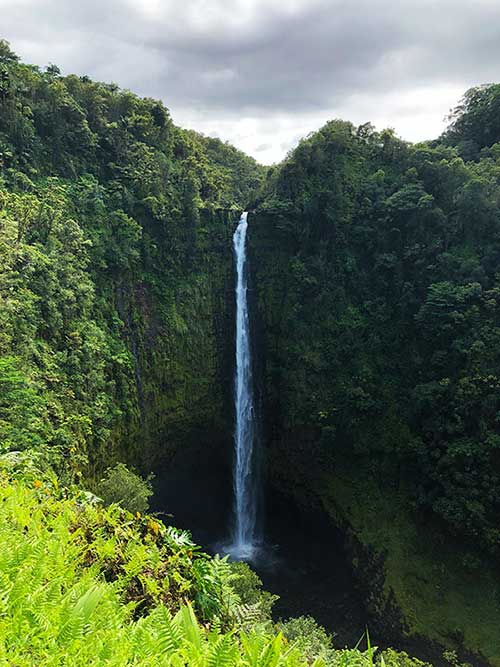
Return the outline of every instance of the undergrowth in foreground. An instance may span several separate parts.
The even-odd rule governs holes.
[[[374,664],[374,651],[335,651],[328,645],[315,647],[303,637],[292,637],[285,628],[280,633],[264,615],[251,625],[242,621],[246,610],[260,602],[242,599],[233,584],[235,577],[244,576],[224,559],[212,558],[200,552],[187,533],[165,526],[154,517],[129,513],[118,506],[102,507],[90,493],[59,488],[55,478],[30,474],[16,478],[0,468],[0,665],[12,667],[104,665],[108,666],[187,666],[304,667],[309,666],[368,667]],[[419,664],[400,654],[387,653],[376,662],[389,667],[415,667]]]

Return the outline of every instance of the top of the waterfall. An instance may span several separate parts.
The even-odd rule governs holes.
[[[240,218],[240,222],[247,222],[248,212],[246,211],[242,213]]]

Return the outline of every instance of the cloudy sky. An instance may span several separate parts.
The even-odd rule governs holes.
[[[444,127],[444,117],[468,86],[500,80],[500,0],[0,0],[0,37],[6,38],[23,60],[43,66],[52,61],[65,73],[87,74],[98,80],[113,81],[142,95],[161,98],[170,109],[175,123],[228,140],[266,164],[280,160],[300,137],[321,126],[327,120],[339,116],[359,124],[371,120],[378,128],[393,127],[403,138],[413,141],[437,136]]]

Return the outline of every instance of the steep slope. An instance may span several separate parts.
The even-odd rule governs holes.
[[[227,297],[231,282],[231,226],[262,177],[264,169],[229,145],[175,127],[162,103],[138,97],[111,84],[94,83],[86,77],[62,76],[54,65],[45,71],[20,63],[4,41],[0,45],[0,256],[1,337],[0,342],[0,438],[6,448],[39,448],[64,475],[91,474],[119,457],[149,468],[153,461],[191,442],[223,442],[229,432],[231,416],[226,408],[230,388],[232,302]]]
[[[0,579],[2,590],[0,625],[0,650],[3,663],[25,667],[41,664],[53,667],[90,665],[105,666],[206,665],[216,667],[372,667],[376,663],[388,667],[430,667],[392,650],[380,654],[373,648],[366,650],[332,650],[330,637],[311,619],[298,619],[275,628],[268,616],[273,597],[260,591],[260,582],[245,564],[210,558],[192,543],[188,533],[166,526],[155,517],[132,514],[115,505],[103,509],[96,498],[78,488],[61,487],[54,475],[39,468],[32,454],[0,455]]]
[[[481,652],[497,665],[500,660],[500,646],[495,624],[500,615],[498,505],[499,492],[498,455],[500,293],[497,270],[500,257],[500,196],[497,146],[489,149],[477,163],[464,163],[454,148],[436,144],[407,145],[389,132],[375,133],[371,127],[333,121],[305,141],[270,176],[250,222],[256,306],[263,351],[264,385],[271,477],[306,503],[308,496],[318,497],[335,522],[350,534],[353,553],[363,585],[372,587],[370,607],[387,633],[409,636],[424,635],[447,646]]]

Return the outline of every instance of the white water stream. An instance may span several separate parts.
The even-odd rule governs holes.
[[[249,321],[247,293],[248,289],[247,282],[246,239],[248,224],[246,211],[241,217],[233,238],[234,255],[236,266],[236,341],[235,406],[236,423],[234,437],[235,454],[234,473],[234,506],[235,520],[231,545],[227,550],[234,558],[248,560],[254,555],[257,547],[257,499],[258,495],[255,460],[255,418]]]

